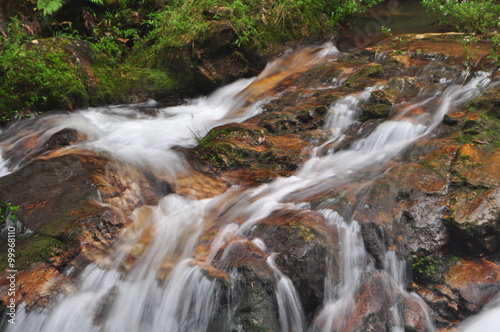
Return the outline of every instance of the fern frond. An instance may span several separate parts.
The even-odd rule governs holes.
[[[37,9],[43,11],[43,15],[46,16],[51,15],[58,11],[63,5],[64,4],[64,0],[38,0],[37,3]]]

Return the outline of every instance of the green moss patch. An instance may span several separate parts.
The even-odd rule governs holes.
[[[45,262],[50,263],[50,259],[54,256],[54,254],[68,251],[77,247],[79,241],[62,241],[52,237],[32,234],[26,234],[17,236],[16,240],[15,265],[15,269],[20,270],[26,269],[34,263],[39,262]],[[0,271],[4,271],[7,267],[7,248],[3,246],[1,247],[0,264]]]
[[[384,70],[382,65],[378,64],[374,64],[363,67],[359,72],[355,73],[357,74],[352,75],[345,81],[344,85],[351,88],[355,88],[360,87],[363,83],[364,79],[369,77],[374,78],[378,78],[382,77]]]

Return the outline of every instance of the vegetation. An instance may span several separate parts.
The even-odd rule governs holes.
[[[484,33],[496,29],[500,28],[500,3],[495,0],[481,0],[477,1],[463,0],[423,0],[422,3],[427,10],[429,14],[437,16],[439,24],[449,26],[459,31]]]
[[[65,0],[37,0],[37,9],[42,11],[45,16],[54,14],[56,12],[65,4]],[[88,0],[93,3],[102,5],[104,4],[104,0]]]
[[[432,280],[434,276],[437,272],[437,267],[438,261],[428,256],[412,256],[411,258],[412,270],[415,280],[422,282],[426,282]]]
[[[360,13],[369,9],[383,0],[248,0],[198,0],[31,0],[20,2],[7,0],[0,8],[0,93],[0,124],[15,118],[53,109],[70,109],[114,102],[129,102],[132,92],[158,95],[204,93],[227,81],[206,75],[205,61],[222,61],[221,68],[231,68],[232,72],[224,78],[229,81],[243,75],[253,75],[261,69],[269,58],[287,46],[328,39]],[[430,15],[435,15],[440,23],[465,32],[491,32],[499,28],[500,4],[493,0],[468,1],[422,0]],[[73,56],[74,50],[70,42],[60,42],[64,38],[91,44],[92,53],[84,71]],[[490,38],[492,49],[490,57],[499,64],[500,39],[494,32]],[[60,38],[59,43],[39,42],[53,37]],[[383,27],[382,32],[389,35],[390,29]],[[469,54],[474,51],[468,42]]]
[[[16,214],[15,216],[15,211],[16,211],[20,208],[19,206],[15,206],[10,203],[0,203],[0,225],[3,225],[9,219],[13,221],[17,221],[18,220]]]
[[[274,46],[289,42],[309,42],[329,38],[339,25],[347,22],[358,13],[366,10],[382,0],[346,0],[322,1],[304,0],[252,1],[230,0],[221,1],[209,0],[194,1],[166,0],[32,0],[21,2],[7,0],[0,8],[0,108],[0,125],[12,119],[53,109],[71,109],[112,102],[127,102],[127,96],[137,87],[162,94],[203,92],[203,83],[209,91],[222,82],[218,81],[207,86],[196,72],[201,60],[212,51],[214,39],[222,26],[234,32],[222,53],[212,55],[219,58],[228,52],[241,68],[254,67],[258,70],[275,51]],[[67,42],[57,43],[39,42],[53,37],[89,43],[94,53],[84,72],[72,55],[73,51]]]

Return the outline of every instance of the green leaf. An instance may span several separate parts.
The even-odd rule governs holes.
[[[37,9],[43,11],[43,15],[46,16],[54,14],[56,12],[63,6],[64,2],[63,0],[38,0],[37,3]]]

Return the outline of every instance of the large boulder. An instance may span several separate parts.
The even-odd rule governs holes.
[[[306,315],[310,317],[316,312],[323,302],[324,296],[324,281],[327,277],[339,281],[340,277],[339,239],[336,227],[328,226],[326,219],[321,214],[310,211],[281,210],[260,221],[252,230],[249,236],[261,239],[269,251],[276,253],[275,260],[277,266],[293,283],[297,291]]]
[[[127,217],[136,207],[146,204],[156,204],[160,197],[171,192],[168,184],[136,168],[112,162],[106,156],[88,152],[79,154],[57,150],[30,161],[20,169],[0,179],[0,203],[20,207],[16,212],[18,221],[12,226],[16,228],[16,269],[20,271],[17,295],[29,305],[61,287],[58,282],[66,282],[60,273],[72,266],[76,272],[91,260],[97,263],[108,255],[110,246],[115,241],[120,230],[131,222]],[[44,270],[56,272],[57,276],[45,279],[45,271],[40,277],[43,283],[36,284],[43,288],[38,289],[25,275],[38,275]],[[7,257],[3,254],[0,260],[2,272],[7,267]],[[2,241],[2,252],[7,253],[6,246],[8,241]],[[2,232],[2,238],[7,237],[7,232]]]

